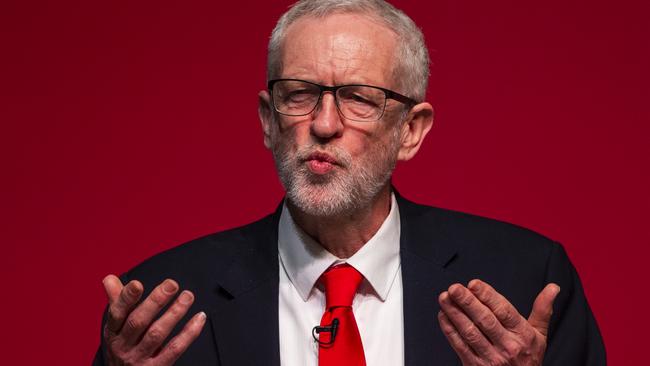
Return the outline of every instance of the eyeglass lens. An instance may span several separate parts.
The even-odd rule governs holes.
[[[358,121],[372,121],[381,118],[383,113],[386,100],[385,92],[380,89],[369,86],[353,86],[344,86],[337,89],[335,96],[339,110],[345,118]],[[311,113],[316,107],[320,98],[321,90],[317,85],[301,81],[289,80],[282,80],[275,83],[273,87],[273,97],[276,110],[283,114],[293,116],[299,116]]]

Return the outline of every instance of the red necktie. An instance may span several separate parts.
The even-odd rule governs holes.
[[[355,269],[347,264],[343,264],[329,269],[321,275],[320,280],[325,289],[326,301],[326,309],[321,321],[321,327],[331,326],[336,319],[338,319],[336,334],[333,341],[329,332],[321,332],[319,338],[319,366],[366,366],[362,342],[355,318],[352,309],[352,301],[363,276]]]

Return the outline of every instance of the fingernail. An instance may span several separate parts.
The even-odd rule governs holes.
[[[207,318],[207,316],[205,312],[202,311],[197,314],[199,314],[199,318],[201,321],[205,321]]]
[[[170,280],[165,280],[165,281],[163,284],[163,291],[169,294],[173,293],[177,290],[177,286],[175,282]]]
[[[193,300],[193,298],[192,294],[187,291],[183,291],[179,297],[179,302],[184,305],[190,304]]]
[[[478,291],[480,287],[480,283],[478,280],[474,279],[468,283],[468,288],[472,291]]]
[[[447,291],[445,291],[441,293],[438,298],[439,302],[446,301],[446,299],[447,299],[449,295]]]
[[[134,296],[138,295],[139,290],[138,292],[137,286],[136,286],[132,283],[127,286],[128,295],[129,294],[130,296]]]
[[[107,275],[102,279],[102,283],[105,284],[106,284],[106,283],[109,279],[110,278],[114,277],[112,276],[114,275],[111,274]]]
[[[454,284],[449,287],[448,291],[451,296],[456,296],[460,295],[459,290],[460,292],[460,286],[462,286],[458,284]]]

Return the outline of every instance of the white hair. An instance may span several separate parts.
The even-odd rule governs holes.
[[[398,52],[394,55],[396,66],[393,71],[399,92],[406,95],[419,102],[424,101],[429,77],[429,56],[422,32],[413,21],[403,12],[383,0],[303,0],[297,2],[286,12],[279,19],[271,35],[268,47],[267,79],[277,78],[282,70],[281,58],[282,46],[288,27],[297,20],[304,17],[311,17],[322,18],[335,13],[344,13],[363,14],[378,22],[394,32],[398,38]]]

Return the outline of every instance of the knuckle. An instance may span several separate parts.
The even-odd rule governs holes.
[[[468,296],[469,297],[463,297],[465,298],[461,299],[461,305],[466,308],[466,307],[470,307],[474,302],[473,298]]]
[[[457,337],[459,334],[454,327],[445,327],[443,330],[444,334],[449,337]]]
[[[464,294],[462,294],[459,299],[460,304],[464,307],[471,306],[475,301],[474,297],[470,295]]]
[[[123,311],[117,307],[113,305],[110,305],[107,312],[108,314],[108,319],[118,320],[122,318],[123,316]]]
[[[493,311],[497,317],[498,317],[501,319],[508,317],[508,311],[505,306],[501,305],[498,305],[494,307]]]
[[[475,344],[480,342],[482,337],[483,337],[480,331],[476,326],[472,325],[470,325],[463,330],[462,335],[465,340],[470,343]]]
[[[122,343],[121,341],[115,338],[113,338],[107,340],[107,347],[111,352],[114,355],[119,355],[123,352],[122,351],[121,347]]]
[[[168,314],[175,318],[178,318],[182,316],[185,310],[182,305],[176,304],[175,303],[172,307],[171,305],[167,311]]]
[[[504,356],[506,359],[511,361],[517,359],[521,352],[523,347],[522,347],[521,343],[518,342],[514,340],[507,340],[503,343],[502,347],[504,352]]]
[[[129,365],[134,363],[129,354],[124,348],[124,343],[118,340],[113,340],[107,343],[109,355],[110,358],[116,361],[120,365]]]
[[[156,291],[152,292],[150,296],[150,300],[155,304],[160,307],[163,307],[167,302],[169,298],[162,290],[163,289],[159,289]]]
[[[184,349],[182,342],[178,339],[173,339],[168,343],[167,348],[170,354],[174,356],[174,357],[179,356],[183,351],[183,347]]]
[[[125,326],[131,329],[139,329],[144,328],[145,324],[143,320],[139,318],[134,316],[130,316],[126,321]]]
[[[480,316],[478,320],[479,326],[483,329],[488,330],[492,330],[496,329],[498,325],[498,321],[494,315],[492,313],[486,312]]]
[[[150,327],[146,334],[147,338],[150,343],[159,344],[163,342],[166,337],[166,333],[160,327],[156,327],[152,326],[153,327]]]
[[[498,316],[497,317],[500,319],[505,323],[507,324],[511,324],[515,322],[516,318],[515,314],[506,306],[502,305],[495,307],[494,313]]]
[[[535,343],[537,336],[536,332],[535,331],[532,327],[526,327],[522,333],[521,334],[523,340],[525,344],[530,344],[528,345]]]

